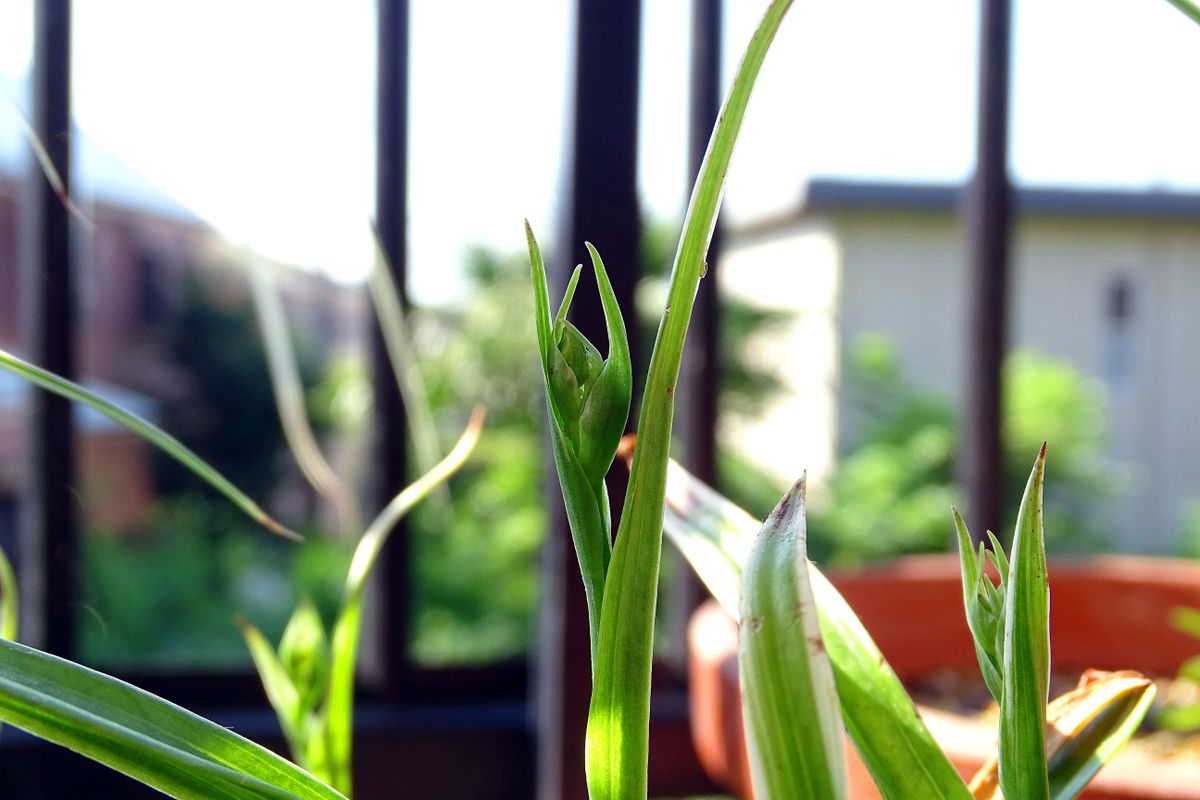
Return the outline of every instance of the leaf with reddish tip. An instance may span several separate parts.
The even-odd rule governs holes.
[[[847,797],[841,716],[837,690],[822,634],[807,565],[803,478],[788,492],[765,522],[752,549],[742,577],[739,659],[743,714],[755,795],[763,800],[806,797],[836,799]]]
[[[810,562],[809,575],[820,620],[820,628],[834,672],[846,728],[886,800],[970,800],[968,789],[919,717],[902,684],[848,604],[832,584]],[[696,572],[731,615],[737,618],[737,587],[754,538],[761,525],[751,515],[689,474],[681,465],[669,463],[664,531],[692,565]]]

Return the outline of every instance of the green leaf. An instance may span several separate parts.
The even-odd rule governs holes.
[[[98,761],[173,797],[201,800],[288,799],[334,800],[343,796],[284,759],[218,725],[116,679],[13,642],[0,642],[0,720]]]
[[[580,429],[579,460],[584,472],[594,484],[601,485],[611,466],[620,441],[625,431],[632,397],[632,362],[624,323],[613,288],[599,254],[591,244],[585,242],[591,258],[604,313],[609,344],[609,356],[600,364],[599,372],[582,404],[579,420]]]
[[[987,551],[981,542],[978,553],[974,550],[966,524],[956,508],[951,508],[957,533],[962,570],[964,608],[980,668],[986,684],[993,697],[999,702],[1002,692],[1003,637],[1004,628],[1003,589],[1008,570],[1003,551],[993,537],[993,551]],[[994,564],[1001,577],[1001,583],[998,588],[985,573],[984,566],[987,560]]]
[[[425,386],[402,297],[376,226],[373,221],[374,264],[369,276],[367,287],[393,376],[402,400],[416,471],[422,473],[429,471],[437,464],[442,448],[428,392]],[[432,499],[445,522],[451,520],[452,506],[448,490],[443,486],[435,490]]]
[[[821,633],[808,572],[804,503],[804,479],[794,485],[765,522],[743,572],[739,634],[739,666],[744,721],[755,793],[757,798],[843,798],[847,796],[842,726],[837,690]]]
[[[1050,659],[1049,636],[1049,597],[1042,513],[1045,449],[1044,444],[1031,473],[1019,511],[1014,536],[1004,608],[1003,682],[1000,703],[999,743],[999,778],[1001,789],[1006,797],[1036,800],[1049,796],[1044,726],[1046,715]]]
[[[809,564],[812,591],[820,619],[820,629],[834,673],[846,728],[886,800],[971,800],[965,784],[920,719],[906,691],[849,605],[818,569]],[[664,530],[730,615],[737,617],[737,586],[759,523],[745,511],[700,482],[674,461],[669,464]]]
[[[545,384],[552,450],[588,605],[590,646],[593,665],[596,659],[604,585],[612,550],[609,502],[604,478],[613,459],[628,417],[632,391],[632,367],[624,324],[600,256],[590,247],[608,331],[609,355],[607,361],[565,318],[576,289],[582,266],[573,271],[557,315],[551,319],[546,273],[539,246],[527,221],[526,231],[535,295],[537,331]]]
[[[228,498],[253,519],[277,534],[296,540],[302,538],[272,518],[252,500],[206,462],[175,438],[151,423],[113,404],[81,386],[58,376],[5,351],[0,350],[0,368],[13,373],[46,390],[76,402],[83,403],[128,429],[177,460]]]
[[[17,636],[19,624],[19,596],[17,580],[10,562],[2,549],[0,549],[0,639],[15,640]]]
[[[328,759],[332,785],[349,796],[351,790],[351,767],[354,675],[361,624],[363,595],[368,577],[384,545],[398,521],[462,466],[477,443],[483,425],[484,413],[481,408],[475,410],[464,432],[452,450],[440,462],[393,498],[368,527],[355,549],[344,587],[341,606],[332,631],[328,691],[325,709],[327,751],[321,754]]]
[[[282,302],[278,291],[271,281],[265,260],[256,254],[251,254],[250,272],[253,301],[262,339],[276,406],[286,442],[303,476],[316,491],[330,502],[336,513],[340,532],[347,535],[361,531],[361,512],[354,491],[341,480],[324,456],[308,418],[303,386],[296,357],[288,331]]]
[[[751,40],[724,103],[693,190],[676,255],[667,300],[652,354],[638,424],[638,446],[634,454],[624,507],[605,582],[587,736],[585,764],[591,800],[628,800],[646,796],[650,683],[666,477],[676,385],[681,364],[683,348],[699,282],[706,272],[705,258],[715,223],[725,176],[753,86],[770,45],[791,2],[787,0],[773,0]]]
[[[1200,3],[1195,2],[1195,0],[1167,0],[1177,9],[1194,22],[1200,25]]]
[[[306,737],[298,691],[283,664],[268,641],[257,628],[248,621],[239,617],[237,621],[269,701],[276,715],[294,758],[307,767],[301,759],[306,746]]]
[[[325,630],[316,606],[305,596],[295,609],[282,635],[279,647],[279,660],[298,693],[298,713],[305,714],[314,709],[324,697],[329,660],[329,649]]]

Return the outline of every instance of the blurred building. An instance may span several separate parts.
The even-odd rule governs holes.
[[[1200,390],[1200,317],[1194,310],[1200,287],[1200,194],[1035,188],[1017,190],[1010,311],[1010,346],[1064,359],[1106,387],[1110,454],[1116,462],[1134,467],[1132,485],[1111,504],[1112,527],[1123,550],[1169,552],[1178,529],[1181,502],[1200,496],[1200,417],[1195,413]],[[964,237],[956,213],[960,188],[956,186],[812,180],[795,211],[730,233],[721,271],[722,290],[759,305],[797,312],[787,332],[762,339],[751,356],[777,366],[790,392],[757,421],[731,421],[727,438],[780,478],[790,480],[806,468],[817,487],[834,470],[840,445],[853,440],[853,412],[840,388],[846,348],[864,334],[882,333],[892,341],[910,382],[963,401],[968,356]]]
[[[189,391],[185,373],[167,354],[169,323],[180,308],[186,275],[196,275],[231,300],[244,301],[250,291],[241,255],[200,218],[108,154],[90,146],[87,154],[98,188],[82,205],[89,223],[77,226],[77,357],[80,382],[107,399],[153,420],[160,404]],[[77,408],[75,418],[79,441],[79,496],[90,523],[118,531],[136,527],[154,494],[151,452],[142,441],[95,411]],[[28,302],[30,273],[21,266],[29,255],[26,218],[27,170],[0,160],[0,348],[25,355]],[[286,278],[278,281],[288,315],[301,321],[327,353],[348,348],[358,337],[365,311],[362,293],[311,272],[271,263],[267,266]],[[0,372],[0,506],[10,518],[25,481],[28,383]]]

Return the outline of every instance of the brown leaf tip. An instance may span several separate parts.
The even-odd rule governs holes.
[[[622,437],[618,445],[616,453],[616,458],[623,460],[627,466],[631,467],[636,444],[636,434],[630,433]]]

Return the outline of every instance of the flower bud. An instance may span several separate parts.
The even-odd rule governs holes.
[[[557,315],[551,321],[539,255],[530,233],[531,258],[534,263],[539,319],[539,338],[542,348],[548,395],[552,413],[566,441],[592,487],[600,486],[613,460],[628,417],[632,391],[632,367],[624,324],[610,283],[598,253],[589,245],[605,317],[610,352],[607,359],[566,317],[583,267],[577,267],[570,279]]]

